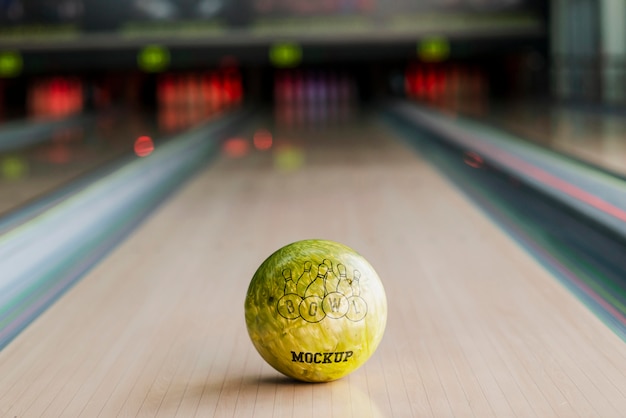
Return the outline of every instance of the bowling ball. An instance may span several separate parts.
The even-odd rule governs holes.
[[[247,329],[253,344],[263,359],[278,371],[292,378],[308,382],[324,382],[338,379],[352,372],[365,363],[374,352],[383,337],[387,315],[387,301],[383,285],[373,267],[353,249],[339,243],[325,240],[303,240],[282,247],[267,258],[256,271],[249,285],[244,307]]]

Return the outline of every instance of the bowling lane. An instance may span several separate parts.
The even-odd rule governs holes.
[[[216,162],[190,181],[101,263],[0,353],[0,416],[165,416],[328,416],[345,417],[430,416],[531,417],[620,416],[626,407],[626,351],[621,340],[430,165],[369,116],[352,123],[303,130],[262,124],[242,133]],[[299,384],[282,377],[261,360],[247,337],[242,305],[249,280],[260,263],[277,248],[292,241],[313,237],[337,240],[355,248],[373,264],[385,284],[389,305],[388,329],[378,350],[366,365],[344,379],[327,384]],[[242,146],[242,139],[261,138],[255,128],[271,131],[271,142],[265,130],[261,147]]]

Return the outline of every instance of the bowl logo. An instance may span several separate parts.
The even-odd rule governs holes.
[[[301,318],[310,323],[318,323],[327,317],[337,319],[345,317],[351,321],[361,321],[367,315],[367,305],[365,301],[360,295],[360,281],[361,275],[358,270],[353,269],[351,277],[348,276],[346,266],[342,264],[337,264],[337,275],[334,270],[332,261],[326,259],[317,266],[317,271],[315,275],[311,272],[312,264],[309,260],[304,263],[302,272],[295,281],[291,269],[285,269],[281,272],[285,282],[284,295],[278,300],[277,307],[278,313],[283,317],[290,320]]]

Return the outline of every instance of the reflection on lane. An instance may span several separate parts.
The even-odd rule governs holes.
[[[99,108],[110,109],[87,119],[81,113],[86,95],[85,86],[79,78],[53,77],[37,80],[29,86],[27,101],[30,120],[56,121],[42,130],[33,130],[34,123],[23,122],[24,128],[30,132],[28,136],[18,135],[15,130],[7,130],[1,142],[11,143],[11,147],[0,147],[0,216],[21,207],[27,202],[44,194],[66,194],[58,188],[69,183],[85,185],[89,180],[86,175],[97,176],[133,158],[150,156],[159,144],[186,130],[239,105],[243,97],[241,76],[236,67],[227,65],[218,70],[198,72],[185,72],[161,75],[157,81],[157,112],[131,108],[114,109],[106,89],[92,86],[88,89],[93,103]]]
[[[348,71],[295,69],[277,71],[274,78],[273,94],[274,104],[269,117],[251,128],[223,141],[221,147],[222,156],[232,160],[241,159],[245,161],[252,159],[258,161],[268,161],[260,155],[271,155],[271,168],[284,173],[293,173],[307,166],[307,157],[306,146],[310,143],[321,146],[329,141],[343,141],[342,135],[349,137],[354,130],[354,125],[363,121],[360,117],[357,84],[353,76]],[[249,162],[239,164],[232,162],[233,166],[243,170],[249,169]],[[332,138],[328,138],[328,133],[332,131]]]
[[[15,209],[38,196],[54,190],[73,179],[115,159],[133,153],[133,143],[139,135],[155,135],[157,131],[153,118],[148,115],[134,112],[121,116],[110,113],[99,115],[92,124],[63,126],[54,130],[44,142],[29,144],[10,151],[0,152],[0,215]]]
[[[109,113],[98,116],[92,124],[66,127],[56,130],[48,141],[23,147],[16,150],[0,152],[0,217],[47,193],[52,193],[66,184],[87,174],[107,169],[109,165],[118,164],[140,157],[146,157],[161,143],[169,138],[168,133],[161,130],[154,114],[134,110],[120,114]],[[186,125],[187,129],[206,119],[208,115],[201,119],[189,118],[186,114],[187,108],[176,109],[180,119],[190,121]],[[181,124],[176,131],[183,131],[185,125]]]

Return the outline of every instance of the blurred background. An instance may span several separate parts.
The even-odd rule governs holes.
[[[358,416],[427,415],[490,416],[626,416],[624,346],[541,275],[543,267],[626,342],[626,0],[0,0],[0,351],[0,416],[97,416],[136,415],[197,416],[295,415]],[[363,377],[322,389],[298,388],[267,375],[252,358],[239,311],[249,278],[264,257],[287,242],[320,236],[359,248],[385,279],[390,311],[385,347]],[[90,275],[58,308],[45,313],[21,339],[8,343],[84,275]],[[509,237],[533,258],[521,257],[508,242]]]
[[[434,100],[453,93],[510,99],[521,95],[548,96],[549,68],[564,82],[554,86],[560,95],[599,100],[605,98],[600,90],[598,59],[624,43],[603,37],[599,3],[587,2],[561,8],[536,0],[466,0],[426,1],[328,0],[324,1],[222,0],[66,0],[3,0],[0,4],[0,74],[3,78],[4,114],[41,113],[38,93],[47,89],[57,91],[59,82],[81,98],[60,113],[96,107],[109,102],[126,101],[152,107],[163,99],[158,92],[169,89],[173,78],[154,76],[159,73],[202,77],[204,71],[226,69],[233,82],[244,84],[247,99],[274,102],[277,98],[272,85],[281,77],[276,70],[294,68],[308,71],[307,79],[317,78],[309,70],[324,69],[328,74],[319,73],[320,83],[333,72],[349,71],[358,101],[390,94],[424,98]],[[570,87],[589,77],[584,92]],[[620,62],[605,61],[615,72]],[[615,20],[616,13],[608,12],[606,18]],[[619,29],[622,21],[610,22]]]
[[[621,138],[625,130],[620,117],[626,107],[626,3],[620,0],[386,0],[43,0],[0,0],[0,149],[2,201],[1,214],[42,193],[127,153],[148,154],[159,138],[180,132],[222,111],[250,103],[271,109],[278,124],[301,129],[323,121],[344,120],[361,107],[394,99],[411,100],[453,115],[462,115],[515,132],[525,138],[616,171],[622,170]],[[56,125],[53,132],[33,134],[33,128]]]

